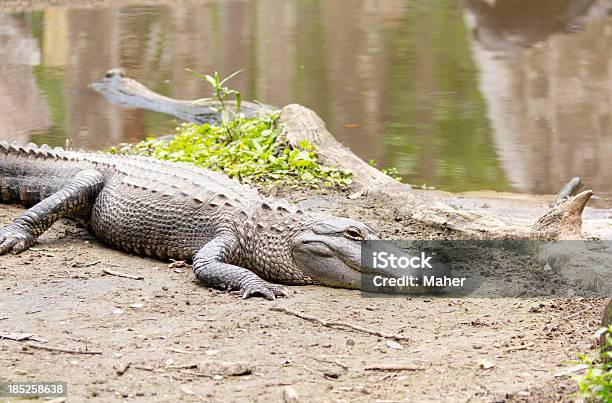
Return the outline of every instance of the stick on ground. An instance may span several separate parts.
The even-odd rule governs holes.
[[[408,365],[386,364],[375,364],[363,368],[367,371],[415,371],[424,370],[425,368],[421,366]]]
[[[108,269],[103,269],[103,272],[106,274],[114,276],[132,279],[137,280],[144,280],[144,277],[142,276],[133,275],[112,271]]]
[[[26,343],[26,346],[32,348],[50,351],[55,352],[60,352],[70,354],[74,354],[97,355],[101,355],[102,353],[101,351],[83,350],[75,350],[53,347],[47,346],[39,344],[33,343]]]
[[[594,308],[593,307],[592,305],[591,305],[587,305],[589,306],[575,313],[568,316],[561,318],[564,320],[572,319],[573,318],[577,316],[581,315],[586,312]]]
[[[409,340],[409,337],[396,334],[389,334],[365,328],[345,322],[337,321],[326,321],[316,317],[293,311],[280,307],[271,307],[270,311],[280,312],[303,319],[310,322],[317,323],[323,326],[333,328],[347,329],[353,331],[377,336],[379,337],[401,341],[405,341]]]

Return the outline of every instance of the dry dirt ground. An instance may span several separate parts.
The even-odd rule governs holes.
[[[290,287],[291,297],[270,302],[260,299],[241,300],[238,296],[206,289],[196,283],[189,267],[132,256],[105,247],[72,222],[63,220],[48,231],[34,248],[18,256],[0,257],[0,335],[22,333],[23,341],[0,339],[0,380],[67,381],[69,401],[282,401],[289,387],[304,401],[550,401],[570,399],[574,383],[566,375],[580,368],[571,362],[579,352],[594,352],[595,342],[591,336],[598,326],[606,301],[577,299],[459,299],[424,297],[364,298],[356,291],[314,287]],[[417,236],[419,230],[399,218],[362,205],[343,210],[349,215],[379,224],[386,236],[398,238]],[[356,331],[325,326],[272,309],[280,307],[329,321],[340,321],[406,339],[398,341]],[[0,206],[0,226],[7,223],[22,210],[16,206]],[[139,280],[105,274],[104,270],[143,277]],[[81,352],[71,353],[39,349],[43,346]],[[405,368],[395,372],[379,368],[392,365]],[[228,367],[222,362],[243,363]]]

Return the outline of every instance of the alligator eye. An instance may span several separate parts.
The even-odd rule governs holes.
[[[346,229],[344,233],[345,237],[356,240],[364,240],[364,236],[359,229],[351,227],[351,228]]]

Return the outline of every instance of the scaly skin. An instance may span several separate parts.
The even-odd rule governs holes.
[[[304,212],[279,199],[265,199],[255,190],[219,174],[186,164],[165,162],[142,157],[115,156],[110,154],[73,152],[31,144],[24,146],[0,142],[0,198],[2,202],[15,202],[32,207],[8,226],[0,230],[0,254],[21,252],[31,246],[42,233],[61,217],[81,219],[99,239],[115,247],[144,256],[193,261],[193,269],[198,279],[207,286],[240,291],[243,297],[258,295],[271,299],[285,294],[283,288],[268,281],[290,285],[321,284],[337,287],[360,288],[360,240],[376,239],[375,231],[359,221]]]

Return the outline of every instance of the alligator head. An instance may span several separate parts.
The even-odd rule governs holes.
[[[311,278],[327,286],[354,289],[362,289],[362,275],[378,275],[389,278],[410,275],[420,277],[424,274],[423,270],[415,270],[409,273],[404,270],[391,268],[387,269],[364,267],[362,260],[362,242],[370,240],[381,240],[379,234],[372,228],[366,224],[352,219],[335,217],[326,217],[307,226],[292,240],[291,251],[294,262],[300,270]],[[407,254],[389,244],[383,244],[384,252],[391,253],[397,256],[407,256]],[[440,275],[445,268],[437,266],[431,272]]]

